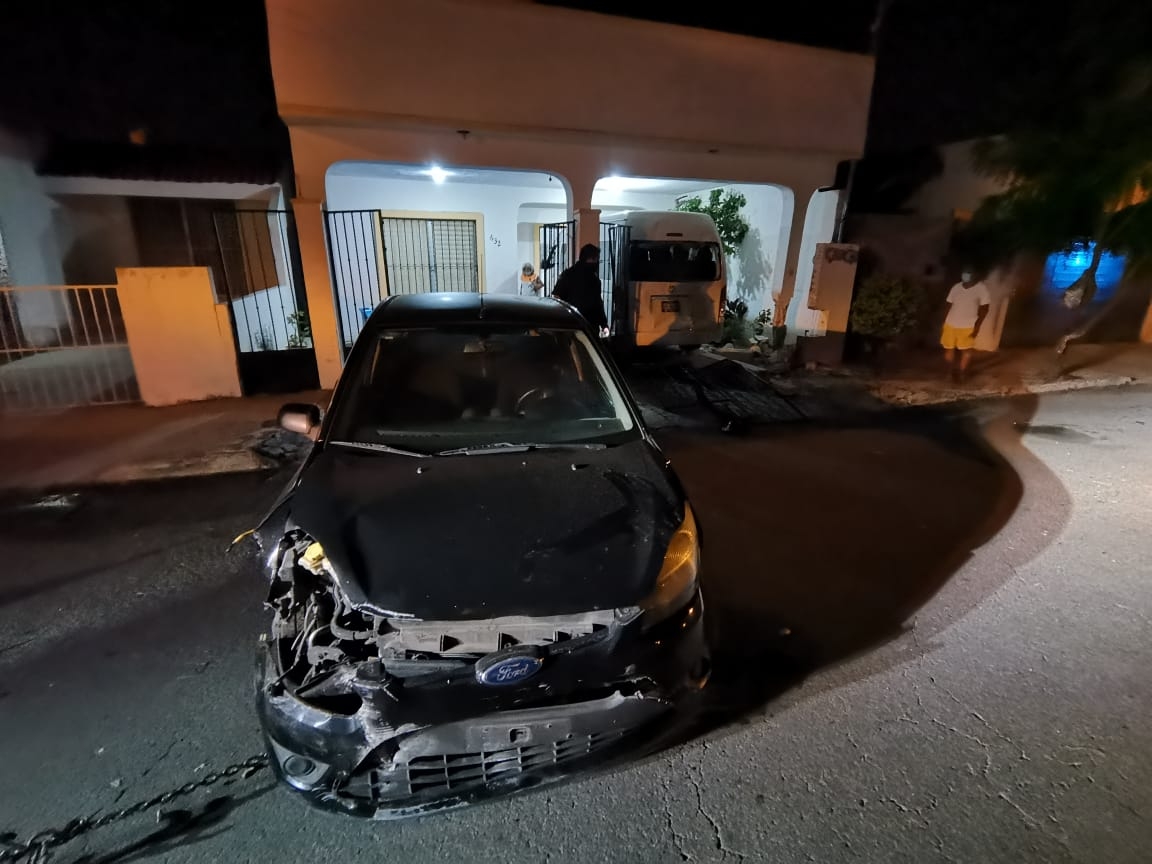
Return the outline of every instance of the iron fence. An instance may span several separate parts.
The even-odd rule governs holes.
[[[343,349],[346,355],[360,332],[367,317],[385,295],[381,281],[381,251],[377,234],[380,215],[378,210],[351,210],[347,211],[327,211],[325,215],[326,233],[334,295],[338,312],[338,321]]]
[[[230,304],[238,352],[245,353],[312,348],[311,334],[307,311],[307,302],[302,280],[296,278],[295,257],[298,253],[292,212],[284,210],[224,210],[213,213],[214,225],[219,245],[220,261],[214,269],[218,302]]]
[[[375,306],[389,294],[411,294],[455,291],[476,292],[480,290],[478,227],[475,219],[433,219],[383,216],[377,209],[326,212],[326,230],[332,279],[342,343],[346,356]]]
[[[476,292],[480,291],[477,221],[472,219],[434,219],[381,217],[382,246],[388,294],[405,294],[447,292]]]
[[[41,287],[0,287],[0,407],[7,412],[138,402],[140,396],[116,286],[45,286]]]
[[[630,302],[627,293],[630,287],[627,278],[626,264],[630,235],[629,226],[610,223],[600,223],[600,274],[602,289],[602,298],[612,332],[616,332],[619,324],[626,317]]]
[[[545,224],[539,227],[539,238],[540,260],[537,264],[537,273],[542,286],[539,290],[540,296],[551,296],[560,274],[573,263],[575,254],[576,232],[576,222],[569,222]]]

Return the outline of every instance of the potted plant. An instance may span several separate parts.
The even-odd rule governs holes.
[[[761,311],[754,320],[752,325],[753,335],[757,342],[764,343],[764,347],[773,351],[779,351],[784,347],[787,330],[786,324],[776,324],[776,308],[769,308]]]
[[[772,311],[768,309],[763,309],[756,317],[753,322],[753,334],[756,339],[760,341],[770,341],[772,337],[772,325],[773,315]]]
[[[748,307],[744,300],[738,298],[726,302],[723,312],[723,325],[721,341],[722,346],[731,343],[734,347],[747,348],[751,343],[749,322],[747,321]]]

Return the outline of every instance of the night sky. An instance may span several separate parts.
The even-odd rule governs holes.
[[[208,147],[261,148],[277,142],[282,133],[276,110],[268,53],[266,25],[262,0],[100,0],[81,3],[74,0],[28,0],[5,4],[4,47],[0,55],[0,124],[21,130],[86,141],[123,141],[132,128],[147,127],[151,144],[193,143]]]
[[[261,0],[112,0],[82,4],[67,0],[42,0],[6,6],[5,47],[0,56],[0,125],[72,141],[124,141],[132,128],[148,127],[152,146],[181,145],[255,152],[284,145],[284,130],[276,115]],[[994,132],[1011,123],[1029,103],[1021,97],[1055,62],[1049,47],[1071,23],[1061,0],[1041,4],[991,0],[950,3],[895,0],[880,35],[869,153],[899,152],[924,145]],[[623,0],[573,0],[558,5],[604,10],[865,53],[871,49],[876,0],[811,0],[798,4],[771,4],[718,0],[694,7]]]

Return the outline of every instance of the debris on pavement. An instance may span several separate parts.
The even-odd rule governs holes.
[[[274,428],[261,431],[251,449],[260,455],[280,463],[295,462],[303,460],[312,447],[313,442],[308,437],[280,428]]]
[[[68,511],[76,508],[79,503],[79,493],[68,493],[64,494],[52,494],[44,496],[21,506],[20,510],[39,510]]]

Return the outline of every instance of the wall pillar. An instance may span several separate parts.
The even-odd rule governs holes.
[[[152,406],[170,405],[182,402],[242,395],[237,356],[228,305],[216,302],[210,269],[201,267],[176,267],[172,268],[117,268],[117,293],[142,402]]]
[[[1143,343],[1152,343],[1152,301],[1150,301],[1140,332],[1139,340]]]
[[[324,214],[320,200],[294,198],[292,202],[295,219],[314,350],[321,388],[330,389],[336,384],[343,367],[343,356],[330,273],[328,254],[325,239]]]
[[[801,187],[793,189],[793,202],[780,295],[776,298],[777,324],[787,323],[790,331],[795,329],[797,317],[802,312],[796,303],[806,304],[806,286],[802,286],[801,297],[796,298],[796,281],[804,235],[805,224],[816,187]],[[790,332],[789,339],[793,339],[795,334]],[[786,310],[782,315],[781,310]]]
[[[576,231],[576,256],[584,245],[589,244],[599,246],[600,240],[600,220],[601,210],[590,208],[579,208],[575,211]]]

